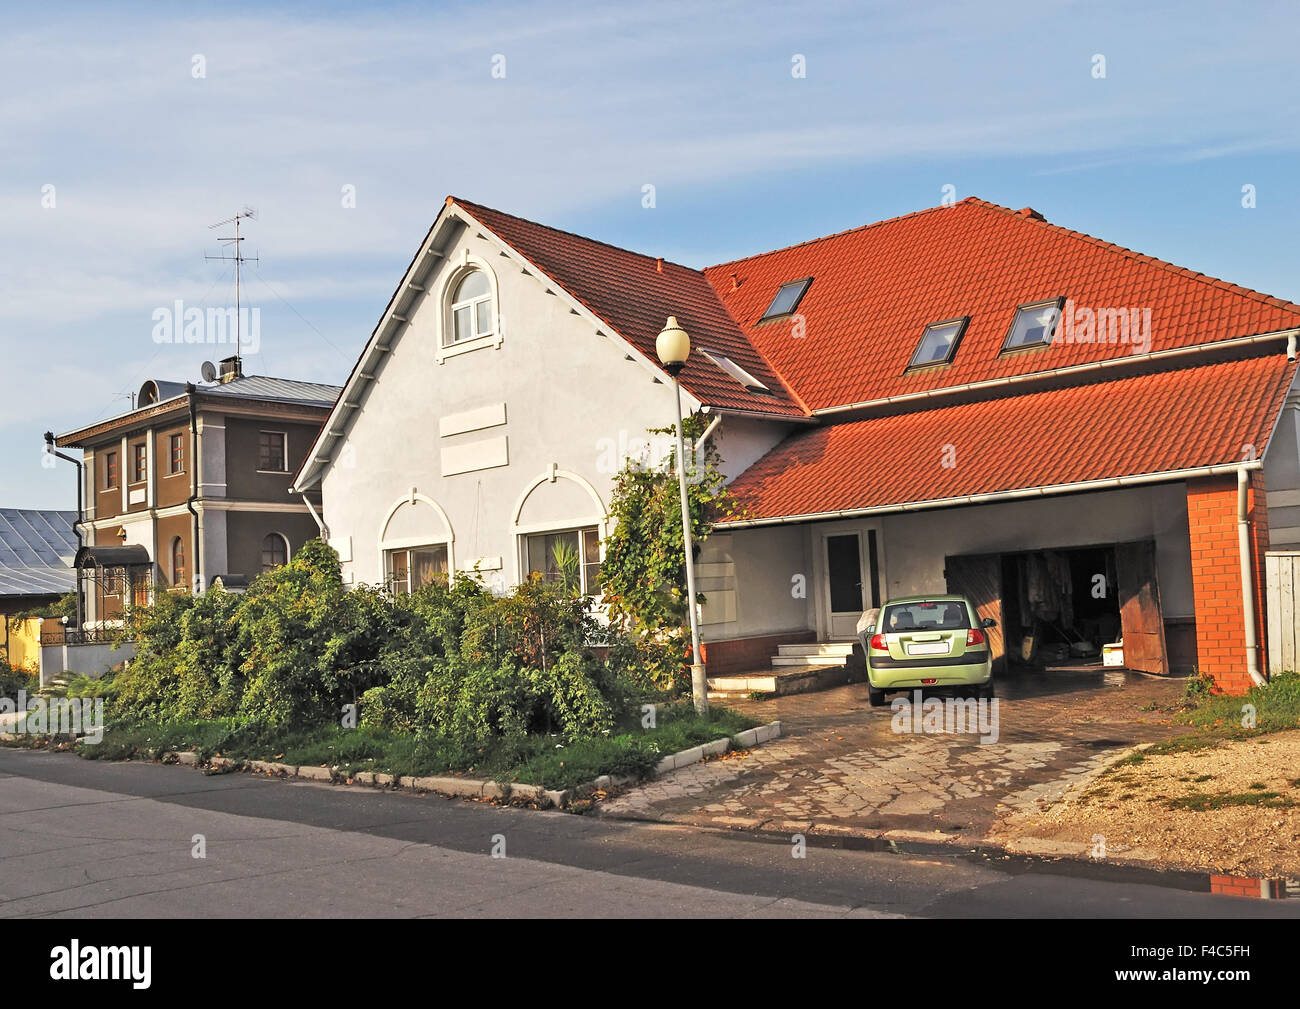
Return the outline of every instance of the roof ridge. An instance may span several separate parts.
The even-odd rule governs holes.
[[[701,272],[705,273],[742,262],[747,262],[821,242],[896,223],[940,210],[950,210],[961,204],[977,201],[976,197],[971,196],[951,204],[942,204],[858,226],[766,251],[704,267]]]
[[[450,194],[447,199],[467,209],[474,208],[485,210],[522,223],[574,238],[643,259],[653,263],[662,260],[665,266],[671,265],[693,273],[704,274],[702,270],[660,257],[637,251],[585,235],[559,228],[485,205],[462,199]]]
[[[1047,220],[1028,216],[1016,210],[972,196],[963,201],[986,210],[1001,213],[1024,222],[1049,228],[1068,236],[1103,249],[1131,257],[1148,265],[1173,273],[1190,280],[1195,280],[1220,290],[1225,290],[1260,301],[1274,307],[1300,311],[1300,304],[1228,281],[1133,249]]]

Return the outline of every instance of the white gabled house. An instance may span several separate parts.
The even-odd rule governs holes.
[[[1129,667],[1155,672],[1198,667],[1237,689],[1264,670],[1263,553],[1272,545],[1300,545],[1300,461],[1295,354],[1300,308],[1050,224],[1037,214],[968,200],[700,271],[596,242],[449,196],[397,288],[295,480],[296,492],[321,491],[324,527],[350,581],[408,589],[444,572],[476,571],[502,587],[553,567],[557,541],[579,554],[585,590],[595,593],[613,478],[624,450],[675,419],[672,384],[655,359],[654,338],[671,314],[690,332],[694,351],[681,377],[685,410],[704,412],[746,517],[717,529],[700,560],[706,651],[711,673],[765,667],[781,644],[850,641],[859,611],[893,595],[963,590],[999,622],[994,644],[1000,662],[1026,642],[1124,639]]]

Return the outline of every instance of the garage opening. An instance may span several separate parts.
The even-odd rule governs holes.
[[[1085,547],[946,557],[945,575],[949,592],[968,595],[982,617],[991,617],[998,625],[989,635],[996,671],[1005,670],[1009,664],[1035,668],[1102,664],[1102,646],[1122,640],[1124,668],[1163,675],[1170,672],[1152,540]]]
[[[1121,635],[1120,607],[1118,598],[1115,553],[1114,547],[1092,547],[1080,549],[1032,551],[1002,555],[1003,606],[1008,657],[1012,666],[1052,667],[1101,665],[1103,645],[1118,641]]]

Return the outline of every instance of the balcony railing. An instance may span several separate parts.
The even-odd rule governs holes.
[[[40,635],[40,646],[84,645],[91,644],[108,644],[116,641],[121,628],[101,627],[84,629],[62,628],[51,631],[42,631]]]

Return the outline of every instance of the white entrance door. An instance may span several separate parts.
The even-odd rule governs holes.
[[[829,635],[831,639],[851,639],[855,635],[856,625],[864,609],[864,581],[862,541],[859,532],[844,532],[825,536],[827,590],[829,601]]]

